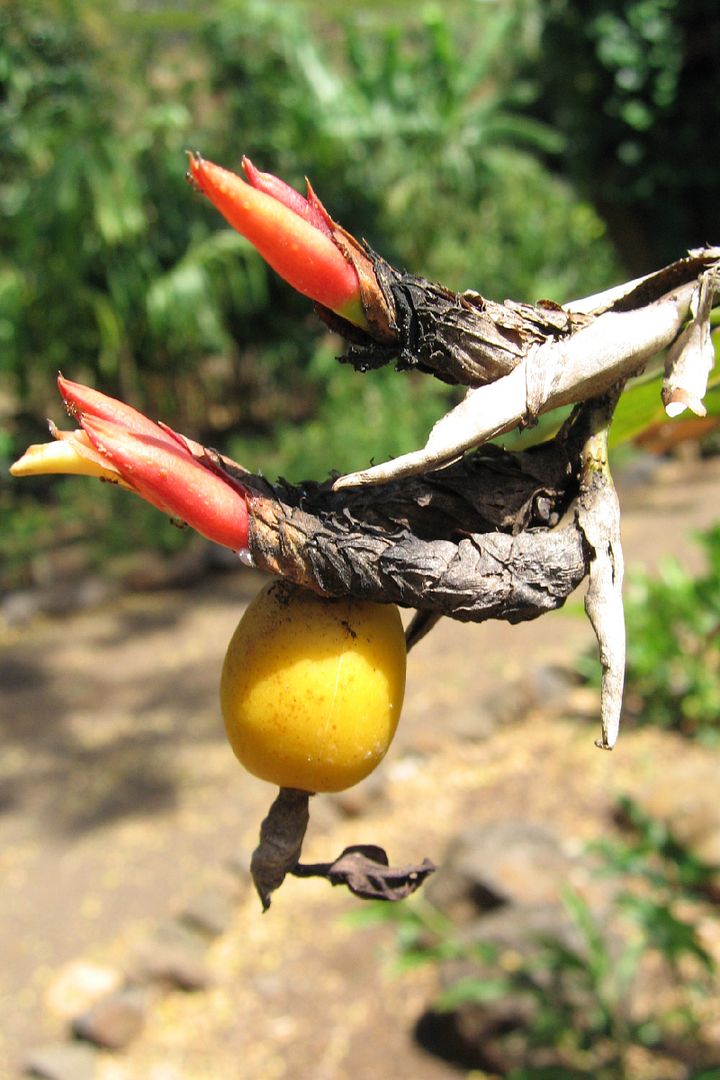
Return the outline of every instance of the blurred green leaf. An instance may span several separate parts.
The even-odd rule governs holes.
[[[705,549],[708,570],[696,576],[690,573],[676,560],[666,560],[656,574],[636,574],[629,577],[625,604],[628,633],[625,709],[627,719],[676,729],[688,735],[717,736],[720,709],[720,526],[716,526],[698,538]],[[585,673],[596,679],[597,663],[589,658],[582,664]]]
[[[702,944],[694,926],[676,916],[667,903],[634,895],[630,896],[626,894],[623,898],[622,905],[624,909],[642,929],[648,945],[657,949],[666,960],[676,967],[686,955],[698,960],[708,973],[713,973],[715,969],[713,958]]]
[[[485,1004],[496,1001],[511,994],[514,990],[513,981],[507,977],[489,977],[485,978],[468,976],[457,980],[449,989],[445,991],[435,1000],[434,1007],[440,1012],[448,1012],[466,1004]]]

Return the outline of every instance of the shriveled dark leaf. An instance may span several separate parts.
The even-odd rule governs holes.
[[[383,485],[380,497],[375,488],[334,490],[331,484],[271,485],[223,458],[220,466],[247,489],[251,503],[249,551],[256,566],[320,593],[388,603],[464,621],[503,619],[512,623],[534,618],[561,605],[588,572],[588,553],[582,532],[566,513],[578,493],[583,447],[587,439],[592,411],[581,405],[552,441],[520,452],[507,452],[489,445],[438,472],[408,477]]]
[[[299,864],[290,872],[297,877],[323,877],[333,885],[346,885],[354,895],[364,899],[394,901],[402,900],[416,891],[437,867],[426,857],[421,864],[398,867],[391,867],[386,852],[376,845],[355,845],[346,848],[336,860],[330,863]]]
[[[331,329],[345,337],[349,347],[340,359],[361,371],[375,369],[395,360],[397,370],[415,370],[428,373],[445,382],[476,388],[506,376],[541,343],[568,338],[606,311],[624,312],[638,310],[699,277],[704,270],[711,270],[718,262],[718,248],[706,248],[697,250],[637,282],[588,300],[596,300],[591,306],[571,305],[564,307],[546,299],[533,305],[508,300],[498,303],[475,292],[455,293],[443,286],[393,267],[368,248],[364,253],[372,260],[374,271],[377,308],[385,308],[384,327],[392,332],[381,335],[361,332],[319,305],[316,309]]]
[[[281,788],[261,826],[260,841],[251,858],[251,875],[265,912],[270,907],[272,894],[282,883],[286,875],[297,864],[309,819],[309,793],[289,788]]]
[[[368,334],[347,333],[345,324],[320,306],[316,310],[329,326],[347,338],[348,350],[340,360],[351,364],[359,371],[373,370],[395,359],[397,370],[420,370],[450,384],[477,386],[494,381],[512,371],[533,346],[548,340],[566,336],[589,321],[587,316],[570,313],[560,307],[546,302],[533,306],[508,300],[499,304],[473,291],[457,293],[421,277],[397,270],[368,248],[366,253],[372,261],[376,281],[383,298],[380,305],[386,309],[386,325],[393,330],[380,341],[372,331]]]

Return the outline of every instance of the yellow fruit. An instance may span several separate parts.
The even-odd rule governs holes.
[[[404,635],[398,608],[354,599],[327,599],[283,581],[275,581],[263,589],[246,610],[229,644],[221,677],[220,697],[227,735],[236,756],[249,772],[276,785],[314,792],[340,791],[364,778],[378,765],[391,743],[400,714],[405,688],[406,652]]]

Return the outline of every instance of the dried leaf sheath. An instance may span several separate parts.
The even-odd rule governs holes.
[[[255,508],[249,546],[257,566],[329,595],[345,595],[437,612],[466,622],[496,618],[516,622],[534,618],[544,612],[560,607],[586,574],[586,557],[582,536],[574,526],[512,536],[505,533],[472,534],[457,541],[423,541],[409,533],[392,537],[378,531],[374,535],[340,516],[321,517],[277,501],[265,500]]]
[[[297,865],[309,819],[309,801],[311,793],[289,788],[281,788],[261,826],[259,843],[252,856],[251,863],[251,875],[265,912],[270,907],[272,894],[279,888],[286,876]]]
[[[572,524],[555,528],[578,491],[580,449],[586,433],[581,411],[556,440],[517,455],[490,446],[443,471],[390,483],[383,488],[383,497],[364,489],[335,492],[327,485],[275,486],[242,473],[242,483],[251,495],[249,549],[257,566],[329,595],[352,595],[445,615],[464,621],[481,621],[493,617],[517,623],[560,606],[587,573],[587,553],[583,534]]]
[[[569,314],[554,303],[524,304],[508,300],[501,304],[472,291],[456,293],[442,285],[396,269],[368,249],[373,265],[376,282],[383,300],[382,306],[393,329],[394,339],[388,342],[356,331],[320,305],[316,309],[327,324],[348,339],[347,353],[340,358],[361,371],[377,368],[395,359],[397,370],[413,369],[431,374],[447,383],[475,387],[494,381],[512,371],[533,346],[568,335],[591,321],[584,314]]]
[[[383,306],[394,335],[394,340],[366,335],[318,304],[317,310],[324,321],[347,339],[348,347],[342,359],[361,371],[377,368],[395,360],[398,370],[413,369],[429,373],[446,382],[471,387],[481,386],[506,376],[537,346],[569,338],[604,312],[639,310],[693,280],[719,260],[717,247],[695,251],[647,277],[595,297],[562,306],[544,300],[534,305],[512,301],[495,302],[474,291],[457,293],[421,277],[399,271],[367,248],[376,277],[375,306]]]

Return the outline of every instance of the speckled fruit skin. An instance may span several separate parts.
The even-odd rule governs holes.
[[[249,605],[229,644],[221,678],[220,695],[227,736],[237,757],[249,772],[276,785],[314,792],[338,792],[360,781],[376,767],[386,753],[395,732],[403,703],[406,669],[406,646],[399,612],[396,607],[348,599],[327,599],[283,581],[272,581]]]

